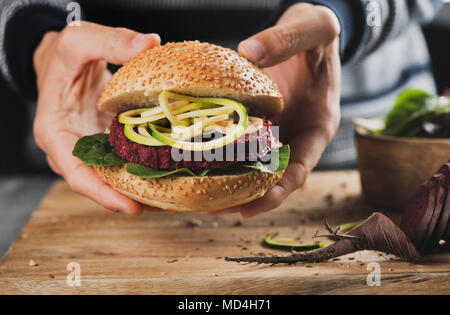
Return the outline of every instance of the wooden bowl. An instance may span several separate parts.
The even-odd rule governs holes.
[[[355,138],[358,156],[358,167],[360,172],[363,194],[366,200],[375,205],[381,207],[379,210],[395,210],[400,211],[404,210],[412,196],[419,186],[429,178],[445,163],[450,159],[450,139],[405,138],[386,136],[375,136],[369,133],[366,127],[361,124],[361,120],[355,118]]]

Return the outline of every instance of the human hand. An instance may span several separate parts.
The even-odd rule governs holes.
[[[104,131],[112,117],[96,110],[96,103],[106,82],[110,80],[111,74],[106,68],[107,62],[119,65],[124,63],[141,52],[160,44],[160,37],[156,34],[141,34],[131,30],[122,28],[113,28],[83,21],[80,26],[68,26],[60,32],[47,32],[34,53],[33,62],[37,78],[38,95],[37,110],[34,122],[34,137],[37,144],[46,154],[48,162],[53,171],[64,177],[71,189],[88,197],[106,208],[132,215],[139,215],[143,211],[140,204],[115,191],[98,177],[93,169],[72,156],[72,151],[77,140],[83,136]]]
[[[340,121],[340,103],[341,67],[339,53],[339,44],[340,24],[334,13],[326,7],[300,3],[292,6],[283,14],[276,25],[261,32],[240,43],[238,52],[264,69],[264,70],[278,86],[285,101],[285,110],[271,121],[280,127],[281,140],[291,145],[290,163],[281,181],[261,198],[248,204],[213,213],[214,215],[239,212],[245,217],[251,217],[275,208],[293,191],[303,186],[306,179],[318,161],[326,146],[335,134]]]

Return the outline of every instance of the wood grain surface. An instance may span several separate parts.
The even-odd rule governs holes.
[[[277,209],[255,218],[244,220],[238,214],[216,217],[205,214],[182,214],[166,212],[148,212],[136,219],[107,211],[91,201],[70,191],[63,181],[56,182],[0,265],[0,293],[6,294],[307,294],[450,294],[450,252],[427,256],[417,264],[413,265],[383,254],[368,251],[342,256],[340,260],[314,264],[306,263],[273,266],[224,262],[224,256],[280,252],[262,247],[261,240],[268,233],[279,232],[281,236],[297,238],[301,242],[312,242],[311,236],[318,230],[324,233],[323,220],[326,216],[332,225],[363,219],[377,209],[360,200],[359,176],[355,171],[313,173],[304,189],[295,192]],[[381,266],[381,286],[368,287],[366,280],[370,272],[367,265],[375,261]],[[81,286],[69,286],[66,279],[70,273],[66,266],[72,262],[78,263],[81,268]],[[388,213],[395,221],[400,219],[399,213]]]

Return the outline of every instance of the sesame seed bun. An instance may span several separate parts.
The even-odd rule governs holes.
[[[139,202],[149,206],[179,212],[203,212],[220,210],[250,202],[261,197],[282,178],[282,173],[276,174],[263,173],[258,171],[251,171],[234,175],[214,176],[196,177],[172,176],[150,179],[141,178],[127,173],[124,166],[107,167],[103,166],[94,166],[95,170],[100,177],[117,191],[122,193]]]
[[[147,50],[128,62],[115,73],[110,81],[106,86],[98,102],[98,110],[110,113],[116,113],[135,108],[154,106],[158,104],[158,94],[165,89],[178,93],[192,96],[232,98],[248,107],[252,115],[262,115],[270,117],[281,112],[283,108],[283,99],[277,87],[262,70],[232,50],[208,43],[201,43],[197,41],[186,41],[184,42],[170,43]]]
[[[277,87],[262,70],[232,50],[211,44],[194,41],[186,41],[177,43],[170,43],[147,50],[128,62],[115,73],[104,89],[98,103],[98,110],[115,114],[130,109],[157,106],[159,92],[167,90],[186,95],[202,97],[223,97],[233,99],[248,107],[251,115],[271,117],[281,112],[284,106],[282,97]],[[174,175],[161,178],[147,179],[132,175],[126,172],[124,166],[109,167],[95,166],[95,170],[99,176],[116,190],[146,205],[172,211],[183,212],[202,212],[219,210],[247,203],[261,197],[282,178],[282,173],[274,175],[255,170],[233,175],[194,177]]]

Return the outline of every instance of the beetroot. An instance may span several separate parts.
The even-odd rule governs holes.
[[[286,263],[291,264],[303,261],[316,262],[326,261],[333,258],[354,252],[365,250],[374,250],[396,255],[401,258],[411,262],[417,261],[421,256],[402,230],[388,218],[380,213],[374,212],[369,218],[346,234],[340,234],[338,229],[332,230],[326,222],[326,226],[331,235],[324,235],[336,242],[326,247],[304,252],[297,252],[290,255],[262,256],[226,257],[225,261],[244,262],[252,262],[270,264]]]
[[[447,225],[446,231],[444,233],[443,237],[441,239],[448,242],[449,240],[450,242],[450,220]]]
[[[348,233],[349,235],[353,235],[367,240],[368,244],[366,249],[379,251],[395,255],[406,260],[413,262],[417,260],[420,256],[415,247],[411,242],[406,235],[392,220],[380,213],[376,212],[368,218],[368,219]]]
[[[443,165],[439,171],[439,173],[444,175],[447,179],[446,183],[447,187],[446,196],[444,204],[439,218],[432,236],[431,241],[433,244],[437,244],[441,239],[448,240],[450,239],[449,235],[445,236],[446,229],[449,224],[450,220],[450,163],[446,163],[448,164]]]
[[[425,233],[422,238],[422,241],[420,245],[419,250],[426,251],[427,249],[431,249],[433,244],[437,246],[437,243],[430,243],[432,234],[436,228],[439,219],[442,213],[445,203],[447,196],[447,178],[445,175],[437,173],[439,174],[434,175],[432,179],[436,181],[438,186],[436,193],[436,203],[434,209],[427,212],[422,223],[424,226],[426,222],[427,227]]]
[[[440,239],[449,239],[450,203],[450,162],[445,164],[438,170],[437,174],[433,176],[418,189],[403,216],[401,227],[414,244],[421,252],[425,252],[437,248]]]
[[[420,248],[427,230],[428,224],[431,219],[429,213],[433,213],[436,203],[436,197],[439,184],[436,178],[433,177],[423,184],[421,186],[416,192],[413,197],[403,216],[401,228],[413,243]]]

